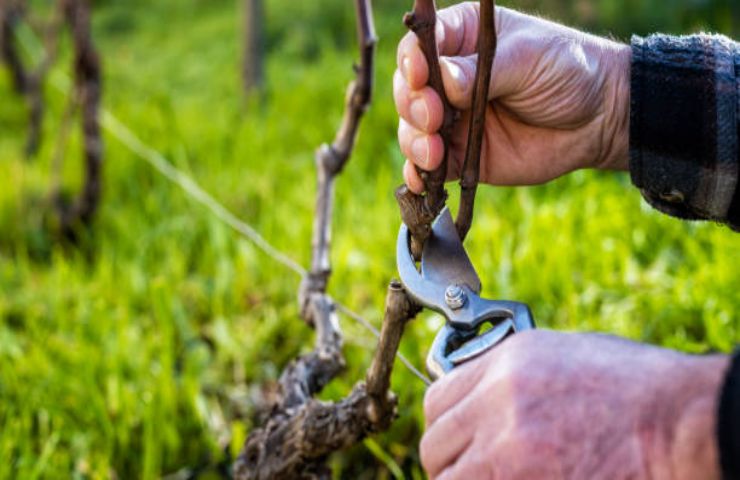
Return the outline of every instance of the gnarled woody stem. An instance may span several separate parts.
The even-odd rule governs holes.
[[[313,229],[311,270],[301,285],[299,296],[303,318],[316,329],[315,350],[291,363],[284,371],[280,379],[280,393],[266,422],[251,432],[234,467],[235,478],[250,479],[287,478],[330,478],[325,463],[326,456],[336,450],[355,444],[367,435],[387,428],[395,415],[395,399],[389,392],[391,370],[405,323],[416,311],[397,282],[391,282],[386,302],[386,311],[381,338],[365,383],[358,383],[347,398],[335,403],[319,402],[312,397],[343,369],[342,338],[333,302],[325,292],[330,274],[330,238],[334,180],[346,163],[353,149],[360,121],[371,99],[375,37],[369,0],[355,0],[361,56],[360,66],[355,67],[357,78],[348,86],[343,120],[331,145],[322,145],[316,154],[318,188]]]
[[[349,396],[338,402],[330,403],[317,401],[312,397],[342,368],[341,339],[333,303],[325,293],[330,270],[329,255],[329,239],[334,176],[342,169],[353,147],[359,120],[370,98],[369,79],[374,41],[368,0],[356,0],[360,38],[363,54],[357,80],[349,87],[344,119],[332,146],[322,145],[317,154],[318,179],[317,212],[314,224],[311,271],[301,286],[301,304],[304,318],[316,327],[317,339],[314,351],[300,358],[286,369],[281,377],[281,394],[266,424],[251,433],[235,466],[236,478],[329,478],[330,473],[323,462],[331,452],[355,444],[368,434],[386,429],[395,417],[396,398],[389,391],[392,368],[405,325],[419,310],[396,280],[390,283],[386,300],[386,309],[378,346],[364,382],[356,384]],[[444,177],[446,165],[423,177],[428,192],[425,197],[417,196],[402,186],[396,193],[404,221],[412,231],[412,248],[419,253],[430,231],[430,224],[445,204]],[[434,1],[416,0],[413,13],[406,17],[407,24],[417,33],[430,65],[432,79],[448,107],[441,82],[434,35],[435,12]],[[454,115],[450,108],[446,113],[444,129],[448,138]]]
[[[262,427],[252,431],[234,467],[236,479],[311,478],[324,478],[327,472],[323,462],[329,454],[357,443],[367,435],[387,429],[396,415],[396,399],[389,391],[393,363],[406,322],[419,311],[409,300],[398,282],[391,282],[386,299],[386,307],[381,338],[365,381],[357,383],[350,394],[340,402],[322,402],[311,398],[322,385],[305,381],[307,372],[315,373],[332,364],[331,353],[322,356],[321,340],[317,340],[317,349],[289,366],[281,378],[284,400],[274,406],[269,418]],[[314,325],[325,325],[326,318],[334,315],[332,303],[322,303],[328,298],[324,295],[314,294],[311,303],[322,318],[314,318]],[[317,331],[317,338],[327,333]],[[334,346],[341,347],[334,336]]]
[[[318,185],[313,229],[311,266],[309,274],[302,284],[300,293],[302,309],[306,305],[305,301],[309,292],[325,292],[331,270],[330,255],[331,222],[334,193],[334,180],[347,163],[355,144],[359,129],[360,122],[372,99],[375,45],[377,41],[373,24],[370,0],[355,0],[358,38],[361,54],[360,64],[355,67],[356,77],[347,88],[344,116],[331,145],[324,144],[316,151],[317,181]]]

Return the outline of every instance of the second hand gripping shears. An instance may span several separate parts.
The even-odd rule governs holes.
[[[527,305],[520,302],[484,299],[480,297],[481,282],[460,240],[449,210],[446,206],[432,225],[432,232],[424,245],[418,269],[410,248],[410,236],[408,228],[402,224],[397,241],[397,264],[401,281],[408,295],[419,304],[443,315],[447,322],[436,336],[427,359],[427,371],[435,379],[443,375],[456,366],[489,350],[513,333],[535,328],[533,318]]]

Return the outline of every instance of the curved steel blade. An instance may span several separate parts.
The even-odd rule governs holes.
[[[425,243],[422,253],[421,264],[421,273],[423,278],[434,283],[444,286],[452,284],[467,285],[475,294],[480,293],[481,287],[481,282],[461,242],[449,209],[445,207],[435,221],[432,227],[432,233]]]
[[[405,224],[401,224],[397,241],[396,252],[397,266],[401,281],[407,293],[417,302],[422,305],[442,312],[447,318],[450,312],[445,303],[444,294],[446,286],[437,284],[424,278],[417,269],[416,264],[410,250],[409,241],[409,231]]]

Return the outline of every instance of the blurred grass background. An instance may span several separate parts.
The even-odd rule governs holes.
[[[112,138],[106,137],[104,202],[94,229],[79,248],[61,247],[47,234],[50,163],[66,97],[47,87],[50,110],[44,125],[46,140],[38,159],[28,162],[22,156],[27,123],[24,101],[12,92],[6,70],[0,72],[0,383],[0,478],[153,478],[200,468],[201,477],[216,476],[238,451],[252,424],[255,404],[290,359],[311,347],[312,333],[299,319],[295,299],[299,279],[257,251]],[[267,78],[264,100],[245,99],[240,89],[240,9],[235,0],[109,0],[95,2],[95,35],[105,66],[105,106],[273,243],[305,265],[308,261],[314,188],[313,149],[333,137],[356,52],[353,2],[266,0]],[[489,296],[528,302],[542,327],[570,330],[598,330],[694,352],[731,349],[738,338],[740,236],[717,224],[681,223],[650,210],[624,174],[580,172],[546,186],[527,188],[481,188],[468,248]],[[396,43],[404,31],[399,19],[412,2],[375,1],[378,45],[375,100],[363,124],[356,152],[337,185],[331,294],[379,324],[386,284],[395,273],[393,247],[400,219],[391,190],[402,180],[391,85]],[[735,0],[512,0],[505,4],[626,41],[631,33],[717,31],[739,38],[740,22]],[[416,446],[421,435],[423,385],[398,363],[392,388],[400,397],[399,418],[390,431],[331,458],[337,478],[422,478]],[[353,322],[343,319],[349,369],[321,395],[328,399],[344,396],[367,368],[375,340]],[[441,319],[425,314],[409,325],[400,350],[420,367]],[[79,133],[75,131],[66,150],[64,185],[74,192],[81,178]],[[55,71],[67,72],[70,58],[67,45]]]

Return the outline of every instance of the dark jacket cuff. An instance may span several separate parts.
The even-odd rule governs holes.
[[[710,219],[730,224],[734,229],[740,229],[740,201],[737,197],[738,171],[740,149],[738,145],[740,109],[740,49],[736,43],[722,36],[702,35],[679,37],[653,35],[647,38],[633,37],[632,44],[630,131],[630,170],[633,183],[640,189],[648,202],[660,211],[685,219]]]

